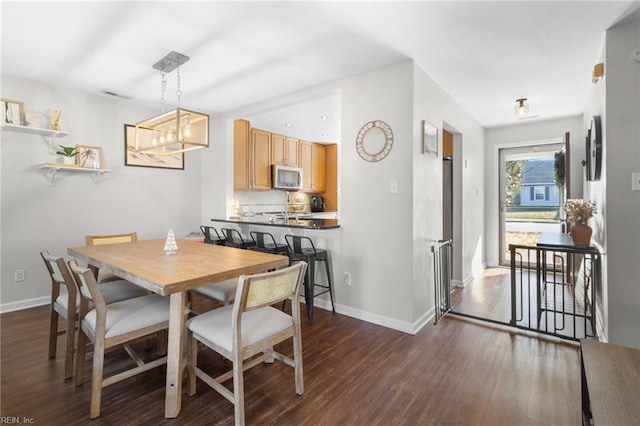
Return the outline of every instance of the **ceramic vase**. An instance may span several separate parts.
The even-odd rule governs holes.
[[[574,224],[571,229],[571,235],[575,246],[586,247],[590,246],[590,242],[592,234],[592,228],[585,224]]]

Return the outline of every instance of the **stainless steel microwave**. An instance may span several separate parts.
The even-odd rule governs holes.
[[[272,176],[272,187],[276,189],[294,190],[298,190],[302,188],[303,170],[300,168],[287,166],[273,165],[272,168],[273,175]]]

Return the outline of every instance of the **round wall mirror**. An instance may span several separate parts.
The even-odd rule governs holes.
[[[376,162],[385,158],[391,150],[393,142],[393,135],[390,127],[383,121],[377,120],[366,123],[360,130],[357,136],[356,143],[356,149],[361,158],[370,162]]]

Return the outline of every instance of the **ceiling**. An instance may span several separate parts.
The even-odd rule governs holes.
[[[181,69],[182,106],[215,114],[242,108],[411,59],[421,67],[485,128],[518,123],[513,112],[515,98],[529,98],[531,121],[578,115],[583,111],[591,83],[591,70],[601,54],[604,31],[624,18],[639,16],[639,1],[499,2],[263,2],[2,2],[2,73],[103,96],[103,90],[130,98],[130,102],[159,106],[160,74],[151,66],[172,50],[192,58]],[[340,96],[332,95],[304,105],[255,115],[255,119],[276,123],[290,122],[301,132],[294,135],[314,141],[338,140]],[[175,106],[176,71],[168,75],[167,105]],[[295,118],[305,115],[314,118],[305,123]],[[290,135],[286,130],[270,129]]]

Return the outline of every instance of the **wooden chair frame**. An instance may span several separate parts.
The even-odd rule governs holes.
[[[235,424],[244,425],[244,389],[243,372],[263,362],[276,359],[294,368],[296,393],[301,396],[304,391],[299,297],[307,266],[305,262],[300,262],[286,268],[270,272],[240,277],[236,297],[232,313],[232,329],[233,337],[232,350],[230,351],[212,342],[202,342],[232,362],[233,370],[213,378],[197,367],[198,337],[188,328],[188,393],[191,397],[196,391],[196,377],[201,379],[232,403],[234,404]],[[245,347],[242,343],[242,317],[245,312],[269,306],[288,299],[292,300],[292,326],[282,331]],[[287,276],[295,273],[295,283],[290,290],[282,294],[268,295],[264,297],[254,297],[267,280]],[[291,337],[293,338],[294,359],[289,358],[273,350],[274,345]],[[233,377],[233,393],[221,384]]]
[[[112,244],[133,242],[137,241],[137,232],[132,232],[130,233],[98,235],[86,235],[85,240],[86,245],[97,245]],[[108,274],[104,279],[99,279],[99,268],[89,264],[89,269],[93,272],[96,279],[101,283],[115,280],[120,278],[112,274]]]
[[[94,344],[90,415],[91,419],[99,417],[101,406],[101,394],[103,388],[159,366],[167,363],[167,357],[164,356],[153,361],[146,363],[139,357],[127,343],[168,329],[168,320],[164,322],[110,338],[106,337],[106,327],[107,307],[91,270],[79,267],[76,261],[72,260],[69,264],[81,297],[78,321],[80,325],[79,329],[78,346],[74,381],[76,386],[82,385],[84,381],[84,372],[87,340]],[[107,378],[103,378],[105,350],[109,348],[123,343],[126,351],[137,363],[136,367]],[[93,330],[83,321],[89,310],[89,301],[94,303],[96,314],[95,330]]]
[[[73,361],[75,338],[75,332],[77,317],[77,305],[76,307],[77,295],[76,286],[72,276],[63,258],[51,255],[48,251],[42,251],[41,256],[50,275],[52,284],[50,318],[49,341],[49,358],[52,359],[56,358],[57,348],[57,336],[62,333],[66,333],[65,354],[65,379],[71,378],[73,373]],[[60,292],[61,285],[66,286],[68,300],[66,309],[57,302]],[[58,319],[61,315],[66,321],[65,330],[58,332]]]

